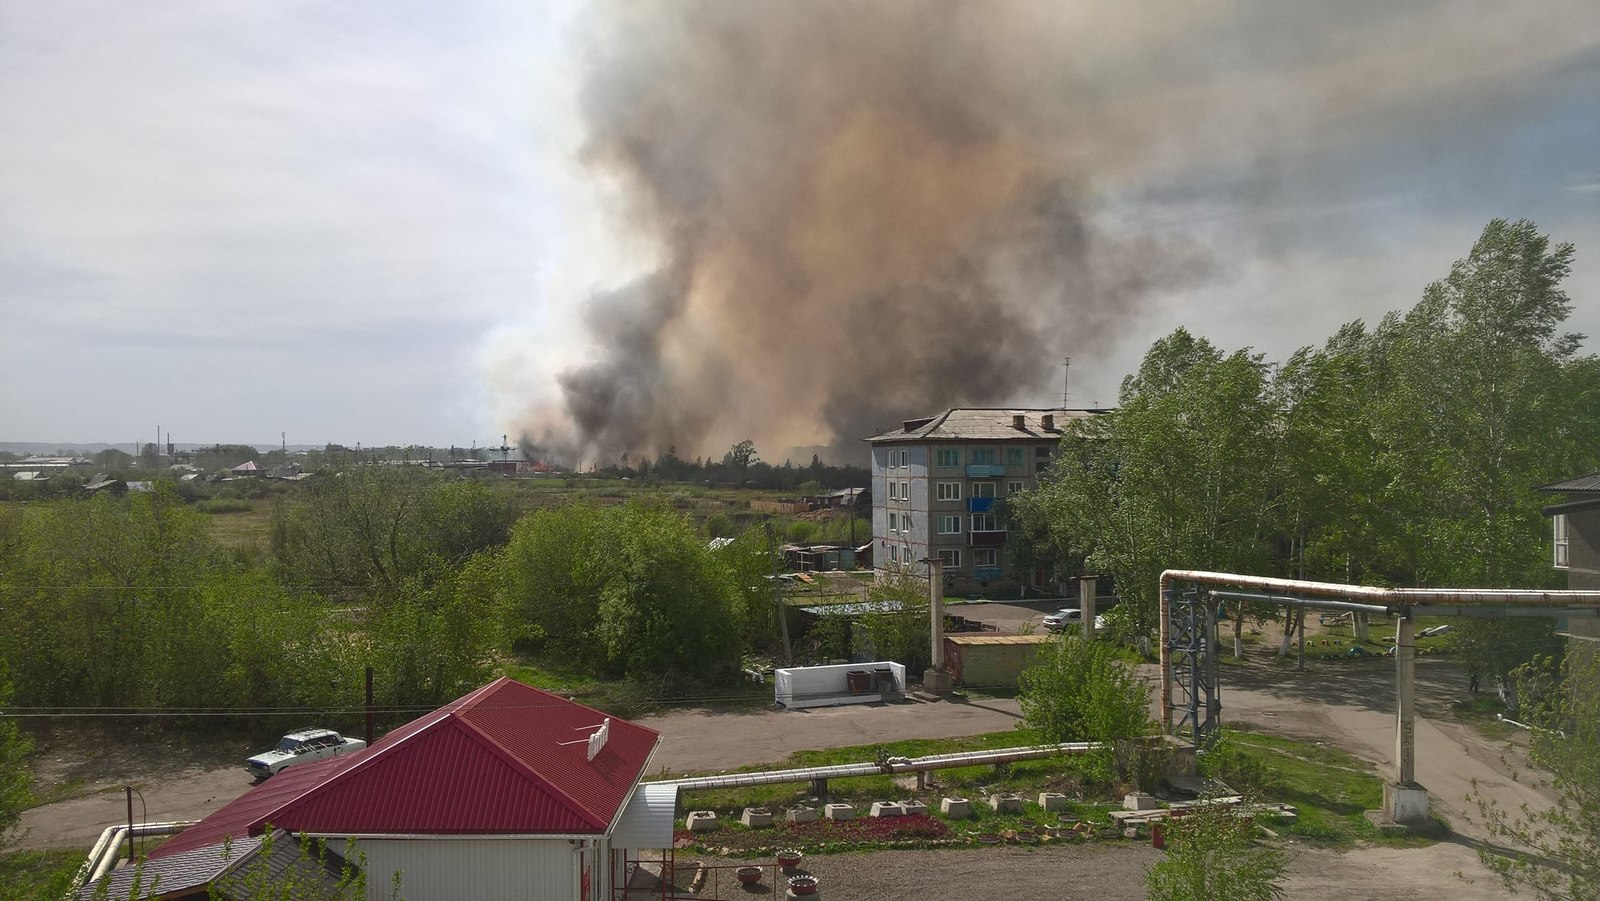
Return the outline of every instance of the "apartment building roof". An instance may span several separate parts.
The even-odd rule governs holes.
[[[1069,421],[1112,412],[1106,409],[1020,408],[950,408],[935,416],[908,420],[898,429],[865,439],[872,443],[897,441],[953,440],[999,441],[1013,439],[1057,439],[1061,437],[1063,426]]]

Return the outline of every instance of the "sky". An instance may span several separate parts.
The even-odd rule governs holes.
[[[561,374],[601,356],[593,299],[673,262],[681,214],[663,218],[658,170],[619,164],[615,148],[638,120],[617,118],[675,78],[737,84],[738,72],[703,71],[697,41],[721,28],[782,51],[793,29],[750,27],[727,13],[778,21],[762,4],[522,2],[65,2],[0,4],[0,440],[49,442],[152,441],[158,425],[177,442],[293,443],[484,445],[532,428],[562,428]],[[1600,19],[1589,0],[1290,4],[1215,0],[1129,17],[1104,11],[1122,4],[1084,2],[1084,15],[1032,23],[1029,3],[965,5],[998,13],[973,53],[1005,57],[1013,41],[1040,98],[995,101],[1030,122],[1015,133],[1042,145],[1028,160],[1072,176],[1076,209],[1098,237],[1164,259],[1197,260],[1109,310],[1090,341],[1047,335],[1028,346],[1071,358],[1071,404],[1107,404],[1150,343],[1180,324],[1228,348],[1251,346],[1275,358],[1324,339],[1342,322],[1408,308],[1464,254],[1490,217],[1531,218],[1555,240],[1575,243],[1572,329],[1600,334]],[[799,446],[840,441],[824,411],[787,430],[756,423],[761,408],[729,401],[740,417],[695,432],[713,453],[743,433]],[[778,126],[723,114],[713,143],[697,119],[660,124],[701,136],[663,146],[727,155],[716,166],[751,168],[739,138]],[[1059,402],[1060,370],[1052,364],[1005,388],[1012,404]],[[897,397],[908,418],[944,408],[945,396]],[[723,111],[714,90],[677,109]],[[1016,92],[1020,76],[1006,72],[994,89]],[[811,155],[803,140],[785,152],[802,161]],[[695,210],[744,212],[719,200]],[[872,390],[842,378],[830,391]],[[818,316],[819,337],[843,325]]]

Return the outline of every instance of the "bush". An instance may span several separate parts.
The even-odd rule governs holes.
[[[1166,820],[1167,856],[1147,871],[1147,898],[1153,901],[1210,901],[1221,897],[1235,901],[1269,901],[1283,897],[1282,881],[1286,868],[1286,856],[1280,851],[1254,844],[1255,827],[1252,819],[1223,804],[1197,807],[1183,817]]]

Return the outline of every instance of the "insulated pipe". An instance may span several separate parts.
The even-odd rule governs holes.
[[[924,772],[944,768],[1001,763],[1055,756],[1070,753],[1082,753],[1103,747],[1099,742],[1073,742],[1051,745],[932,755],[887,763],[865,762],[762,772],[742,773],[661,781],[647,784],[673,784],[681,791],[748,786],[824,779],[879,775],[886,773]]]
[[[1600,607],[1600,591],[1558,590],[1388,588],[1196,570],[1169,569],[1162,572],[1158,583],[1160,608],[1159,627],[1161,674],[1160,700],[1163,731],[1171,733],[1172,666],[1168,643],[1170,631],[1169,589],[1177,581],[1255,589],[1316,597],[1354,599],[1394,608],[1441,605],[1547,607]]]
[[[106,827],[91,850],[88,857],[73,879],[70,889],[74,892],[83,885],[96,883],[112,869],[118,859],[122,843],[129,838],[130,828],[124,825]],[[174,834],[192,825],[198,821],[175,821],[171,822],[137,824],[132,827],[131,834],[137,836]]]

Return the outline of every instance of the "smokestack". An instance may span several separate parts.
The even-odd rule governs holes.
[[[1047,431],[1055,431],[1055,418],[1053,414],[1049,413],[1041,414],[1040,421],[1042,430]]]
[[[1017,430],[1024,430],[1026,426],[1026,419],[1025,415],[1021,413],[1012,415],[1012,427]]]

